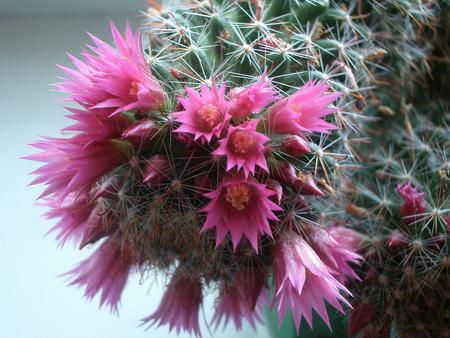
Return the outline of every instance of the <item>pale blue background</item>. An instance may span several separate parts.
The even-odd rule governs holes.
[[[88,42],[85,32],[89,31],[104,39],[109,40],[108,16],[112,18],[123,29],[126,16],[136,25],[140,19],[137,13],[143,6],[144,0],[123,1],[101,0],[22,0],[0,1],[0,215],[0,338],[99,338],[176,337],[175,333],[169,336],[167,328],[145,330],[137,327],[139,319],[155,311],[162,293],[161,283],[153,285],[149,282],[139,286],[138,278],[131,279],[123,295],[120,317],[112,316],[107,309],[97,310],[97,299],[90,303],[82,297],[82,290],[65,286],[64,279],[56,277],[69,269],[91,251],[81,252],[71,245],[59,250],[52,236],[43,237],[54,222],[42,219],[44,209],[33,204],[42,187],[26,187],[32,178],[27,174],[35,168],[36,164],[18,158],[34,151],[27,145],[41,135],[58,136],[58,130],[69,122],[64,117],[65,112],[58,102],[62,95],[51,93],[49,83],[54,83],[59,72],[54,64],[68,64],[65,51],[77,54],[82,43]],[[227,331],[216,333],[216,338],[268,337],[267,331],[262,326],[256,335],[248,326],[238,335],[230,325]],[[206,316],[210,317],[212,298],[208,297],[205,308]],[[203,330],[204,337],[209,337],[208,331]],[[204,329],[203,314],[201,320]]]

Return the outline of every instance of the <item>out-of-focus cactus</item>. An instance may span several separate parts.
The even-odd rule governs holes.
[[[448,84],[449,68],[448,37],[450,33],[448,18],[449,4],[445,1],[436,2],[432,11],[421,2],[409,1],[385,1],[400,8],[399,15],[380,22],[379,26],[387,25],[384,48],[387,52],[382,63],[384,70],[378,73],[376,88],[372,90],[363,111],[366,121],[360,126],[360,137],[366,141],[352,148],[361,165],[354,175],[340,190],[344,193],[337,206],[324,213],[324,217],[352,224],[363,236],[362,249],[364,260],[359,274],[363,282],[352,284],[351,290],[354,294],[353,309],[349,323],[349,333],[358,337],[428,337],[433,338],[450,336],[449,326],[450,314],[449,241],[450,201],[449,180],[450,168],[449,161],[450,117],[448,106],[450,89]],[[346,213],[336,217],[335,212],[346,209]],[[343,197],[354,196],[348,200]]]

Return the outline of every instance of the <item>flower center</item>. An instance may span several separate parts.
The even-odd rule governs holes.
[[[132,81],[131,84],[129,91],[129,95],[132,96],[136,96],[138,91],[138,82],[134,81]]]
[[[234,153],[244,155],[248,153],[254,145],[254,141],[252,133],[245,131],[234,131],[230,137],[230,144]]]
[[[295,112],[299,114],[299,115],[303,114],[301,112],[301,108],[299,104],[290,104],[289,107],[291,109]]]
[[[251,190],[247,184],[237,184],[232,186],[226,187],[226,192],[225,196],[227,201],[238,211],[244,210],[250,200],[251,194]]]
[[[201,127],[205,130],[210,131],[220,123],[222,119],[222,117],[216,106],[215,106],[211,104],[208,104],[203,106],[197,111],[197,115],[200,121],[201,125]]]

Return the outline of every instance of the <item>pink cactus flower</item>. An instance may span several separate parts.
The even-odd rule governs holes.
[[[246,178],[250,173],[254,174],[256,165],[257,165],[268,173],[267,163],[264,156],[265,149],[264,144],[271,139],[263,134],[256,131],[256,126],[259,120],[253,120],[237,126],[238,127],[229,126],[227,136],[219,141],[219,147],[212,153],[215,155],[225,155],[227,158],[227,171],[229,171],[236,166],[238,170],[243,169]]]
[[[131,110],[140,111],[149,111],[157,108],[164,102],[164,93],[162,88],[150,72],[146,63],[142,47],[140,33],[134,35],[129,24],[127,24],[124,38],[111,21],[111,30],[117,49],[114,48],[93,35],[89,35],[94,43],[95,47],[89,47],[94,54],[83,51],[84,62],[70,55],[69,55],[77,70],[62,66],[59,67],[69,76],[63,82],[56,85],[59,91],[71,94],[70,99],[84,105],[88,108],[107,108],[112,110],[112,115]]]
[[[400,214],[403,218],[403,221],[407,224],[414,222],[417,218],[417,216],[425,212],[426,208],[424,198],[424,193],[419,193],[416,188],[412,187],[411,182],[401,185],[400,183],[397,187],[397,190],[403,199],[403,203],[400,208]]]
[[[256,323],[261,321],[260,309],[261,305],[257,304],[256,308],[251,308],[246,299],[245,296],[239,286],[228,286],[224,285],[221,289],[218,297],[214,315],[212,322],[217,329],[223,318],[224,324],[223,323],[224,328],[228,323],[231,318],[237,330],[241,330],[243,319],[247,320],[253,329],[256,329]]]
[[[325,300],[339,311],[344,312],[340,302],[351,306],[339,291],[349,294],[351,293],[333,276],[331,268],[327,266],[307,243],[299,235],[293,234],[284,237],[275,245],[273,253],[273,259],[275,283],[275,292],[273,301],[273,305],[278,304],[278,323],[280,324],[285,314],[287,305],[291,307],[293,318],[297,332],[299,332],[301,317],[305,318],[310,327],[312,327],[312,308],[316,311],[330,328],[330,322],[324,302]]]
[[[339,97],[341,93],[336,93],[324,94],[330,87],[325,83],[318,83],[308,82],[295,93],[279,101],[269,108],[268,112],[263,119],[266,129],[270,132],[282,134],[293,134],[302,137],[302,133],[311,133],[315,132],[326,133],[338,127],[325,121],[321,118],[337,111],[337,108],[329,107],[329,105]]]
[[[202,291],[200,281],[191,279],[181,274],[176,274],[172,279],[166,290],[157,310],[152,314],[142,320],[144,325],[148,323],[150,327],[157,323],[159,328],[159,326],[168,324],[170,332],[174,327],[178,335],[182,330],[197,337],[201,337],[199,325],[199,311],[202,300]]]
[[[57,218],[59,219],[58,223],[48,232],[57,232],[56,238],[59,242],[60,246],[63,246],[67,241],[71,239],[75,241],[80,240],[87,226],[88,221],[96,205],[88,200],[87,194],[83,194],[79,196],[72,194],[70,194],[63,203],[58,203],[58,201],[54,199],[48,199],[44,204],[51,208],[46,214],[46,217],[50,219]]]
[[[337,243],[343,247],[347,249],[355,251],[359,250],[362,242],[361,236],[356,232],[348,227],[333,225],[327,230]]]
[[[107,240],[88,258],[80,263],[72,270],[64,274],[72,277],[70,285],[86,286],[84,296],[90,300],[98,293],[101,292],[100,301],[100,306],[106,304],[110,306],[112,312],[118,312],[118,306],[122,292],[126,285],[128,277],[133,265],[132,260],[120,246],[120,241],[112,237]]]
[[[119,138],[124,130],[128,127],[130,122],[124,116],[118,115],[113,117],[109,117],[112,111],[109,109],[84,109],[66,108],[72,113],[66,116],[78,122],[61,130],[64,132],[78,132],[77,138],[78,142],[83,142],[87,145],[96,142],[98,142],[113,138]]]
[[[277,93],[270,86],[270,80],[266,78],[264,74],[253,84],[244,88],[239,87],[235,88],[230,91],[231,107],[230,113],[234,121],[238,122],[247,119],[252,114],[258,114],[266,106],[274,101],[277,97]]]
[[[213,136],[220,137],[222,131],[226,128],[231,116],[229,115],[230,103],[226,101],[224,96],[225,86],[218,89],[213,81],[211,90],[203,83],[201,87],[201,94],[193,89],[188,87],[186,89],[188,96],[187,98],[180,97],[179,101],[182,105],[184,110],[172,113],[176,122],[182,124],[174,131],[180,133],[188,133],[194,135],[194,140],[200,139],[201,142],[210,142]]]
[[[280,207],[268,198],[276,193],[265,186],[267,185],[258,183],[253,177],[244,178],[241,176],[226,176],[215,191],[205,194],[211,200],[207,206],[202,210],[208,213],[202,232],[212,228],[216,226],[216,245],[218,246],[228,232],[230,232],[233,245],[235,250],[241,238],[245,235],[255,250],[258,251],[258,234],[266,234],[272,237],[272,233],[269,224],[269,220],[278,220],[273,211],[281,211]]]
[[[114,218],[109,217],[105,217],[106,213],[103,197],[108,198],[115,198],[120,185],[115,178],[110,177],[100,184],[96,184],[94,188],[88,193],[71,193],[61,202],[57,198],[47,198],[42,204],[50,208],[46,215],[47,218],[55,218],[59,219],[57,223],[49,232],[57,232],[56,238],[59,242],[59,246],[64,246],[67,241],[72,240],[82,248],[86,245],[95,243],[98,240],[114,232],[117,228],[117,224],[113,222]]]
[[[46,138],[31,144],[35,147],[42,150],[43,152],[24,157],[26,159],[47,163],[32,173],[39,176],[30,184],[37,184],[44,183],[49,187],[40,195],[40,198],[52,195],[57,196],[61,202],[68,194],[73,193],[77,194],[89,190],[96,181],[102,176],[126,161],[129,143],[121,141],[109,140],[87,144],[84,135],[78,135],[70,139],[58,138]]]
[[[264,270],[257,267],[243,267],[236,273],[234,283],[229,283],[223,282],[220,288],[219,294],[216,300],[215,312],[211,322],[217,329],[221,322],[224,321],[224,328],[231,318],[237,330],[241,330],[243,319],[248,321],[252,328],[256,330],[256,323],[261,321],[260,313],[264,305],[267,304],[268,290],[266,284],[267,273]]]
[[[143,182],[150,185],[155,184],[160,184],[167,180],[171,172],[170,164],[166,156],[157,154],[159,155],[154,155],[149,158],[146,163],[144,170],[144,175]]]
[[[355,250],[354,243],[360,238],[354,231],[340,226],[334,226],[327,230],[318,228],[316,227],[314,232],[311,235],[311,246],[320,258],[330,269],[331,274],[340,282],[344,284],[346,283],[348,278],[360,280],[350,264],[358,265],[362,258]]]

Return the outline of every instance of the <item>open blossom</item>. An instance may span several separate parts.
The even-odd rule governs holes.
[[[251,326],[255,329],[257,322],[261,321],[260,310],[261,304],[257,304],[252,308],[250,304],[248,303],[244,292],[239,285],[231,286],[223,285],[220,290],[213,319],[212,320],[213,324],[215,323],[216,328],[219,326],[223,319],[223,324],[225,328],[231,318],[237,330],[242,329],[242,323],[243,319],[247,320]]]
[[[79,193],[89,190],[96,181],[102,176],[126,161],[127,157],[128,142],[109,140],[93,143],[86,145],[86,141],[83,135],[78,135],[70,139],[58,138],[48,138],[31,144],[43,152],[25,157],[27,159],[47,163],[32,173],[39,176],[30,184],[37,184],[42,183],[48,186],[46,190],[41,194],[40,198],[52,195],[57,196],[61,202],[69,193]]]
[[[301,137],[303,133],[321,132],[325,133],[337,128],[336,126],[323,120],[322,117],[334,113],[338,109],[328,106],[340,96],[340,93],[336,93],[324,94],[329,89],[329,85],[322,83],[315,84],[312,82],[308,82],[293,94],[279,101],[268,109],[268,113],[264,116],[263,121],[266,127],[270,132],[284,134],[293,134]]]
[[[148,323],[152,326],[157,323],[159,328],[159,326],[168,324],[170,332],[174,327],[178,335],[182,330],[194,335],[197,337],[201,336],[199,325],[199,311],[202,300],[202,293],[200,281],[191,279],[184,275],[180,274],[176,274],[172,279],[166,290],[157,310],[152,314],[142,320],[144,325]]]
[[[100,306],[105,304],[109,305],[112,311],[117,311],[122,292],[126,285],[133,264],[131,258],[122,249],[119,241],[115,238],[109,238],[88,258],[80,263],[72,270],[64,274],[72,276],[71,285],[85,286],[85,297],[92,299],[97,293],[101,292],[100,301]]]
[[[133,35],[131,28],[127,23],[125,37],[121,36],[116,27],[111,22],[111,30],[117,49],[94,36],[89,35],[95,44],[91,49],[93,54],[83,51],[85,62],[69,55],[77,70],[66,67],[60,67],[69,77],[57,85],[58,90],[71,94],[71,99],[84,105],[89,109],[96,108],[108,108],[114,114],[131,110],[146,111],[158,108],[163,103],[164,93],[162,88],[152,75],[148,69],[143,52],[140,34]]]
[[[256,266],[250,267],[241,267],[235,275],[235,279],[233,283],[223,282],[220,286],[219,294],[216,300],[215,312],[211,322],[217,328],[223,320],[225,328],[230,319],[233,321],[237,330],[241,330],[243,319],[247,320],[254,329],[257,322],[261,320],[260,312],[262,309],[263,305],[267,303],[267,296],[268,290],[266,284],[267,273]]]
[[[186,87],[188,98],[179,97],[179,101],[182,105],[184,110],[172,113],[176,121],[182,124],[174,131],[180,133],[186,133],[193,134],[195,140],[199,139],[203,142],[210,142],[213,136],[220,137],[223,130],[227,125],[230,118],[229,112],[230,104],[226,101],[224,96],[225,86],[218,89],[213,81],[211,90],[206,84],[202,84],[201,89],[201,94],[192,88]]]
[[[403,218],[403,221],[408,224],[413,222],[416,218],[415,216],[423,213],[426,209],[424,199],[424,193],[419,193],[416,188],[412,187],[411,182],[401,185],[397,185],[397,190],[403,199],[403,203],[400,208],[400,214]]]
[[[234,250],[236,248],[242,236],[246,236],[255,250],[258,251],[258,234],[266,234],[272,237],[272,233],[269,224],[269,220],[278,220],[273,211],[278,211],[282,209],[268,198],[276,193],[266,187],[266,185],[258,183],[253,177],[244,178],[241,176],[226,176],[215,191],[205,194],[211,200],[207,206],[202,210],[208,213],[205,223],[202,228],[203,232],[216,226],[216,245],[219,245],[228,232],[230,232]]]
[[[362,258],[361,256],[356,253],[358,236],[353,230],[338,226],[334,226],[327,230],[318,228],[311,234],[311,246],[321,259],[330,269],[330,271],[336,279],[342,283],[345,283],[348,277],[349,278],[360,280],[350,264],[358,264]]]
[[[341,295],[340,291],[350,294],[348,290],[332,275],[332,270],[324,263],[307,242],[298,235],[292,234],[280,239],[280,242],[275,245],[273,252],[273,258],[275,285],[275,291],[273,304],[278,304],[278,322],[280,324],[286,312],[287,305],[291,307],[293,317],[296,329],[299,331],[302,316],[305,318],[310,327],[312,327],[312,308],[316,311],[330,328],[330,322],[324,302],[325,300],[340,312],[344,312],[340,302],[349,305],[345,298]]]
[[[244,120],[252,114],[258,113],[266,106],[275,100],[278,94],[269,86],[270,82],[263,74],[255,83],[244,88],[239,87],[235,88],[230,91],[231,107],[230,113],[234,121],[240,121]]]
[[[60,245],[62,246],[69,240],[80,240],[87,227],[87,223],[92,223],[92,215],[94,215],[95,204],[89,201],[87,194],[82,194],[78,196],[71,194],[61,204],[56,199],[50,199],[44,203],[51,208],[46,214],[46,218],[59,218],[58,223],[49,232],[57,232],[56,239],[60,241]]]
[[[76,123],[62,129],[63,132],[77,132],[77,142],[83,142],[87,145],[96,142],[102,141],[113,138],[119,138],[125,129],[128,128],[130,122],[125,116],[117,115],[110,118],[111,110],[109,109],[88,109],[84,108],[85,109],[67,108],[71,114],[65,116],[69,117],[69,118],[76,121]]]
[[[268,172],[267,162],[264,156],[264,144],[271,139],[263,134],[256,131],[256,126],[259,120],[253,120],[234,127],[230,125],[229,127],[227,136],[219,141],[219,147],[212,153],[215,155],[226,155],[227,159],[227,171],[229,171],[236,166],[238,170],[243,169],[245,176],[248,177],[249,173],[254,174],[256,165]]]

